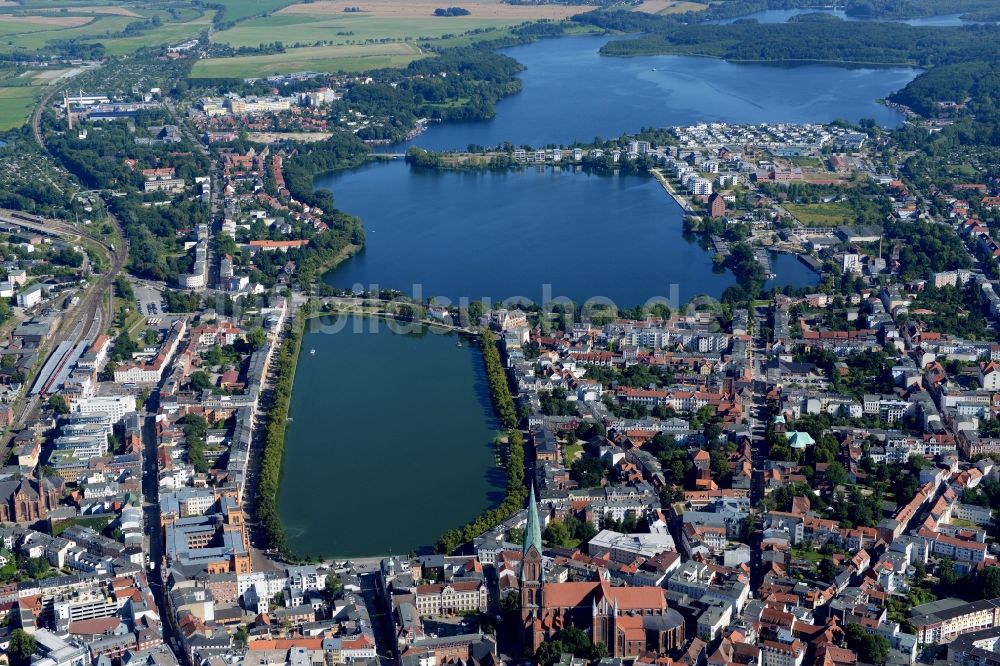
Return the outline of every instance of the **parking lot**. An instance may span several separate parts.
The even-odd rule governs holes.
[[[136,298],[140,314],[153,317],[163,315],[163,303],[161,293],[155,288],[139,283],[133,283],[133,288]]]

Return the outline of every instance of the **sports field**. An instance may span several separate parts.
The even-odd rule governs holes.
[[[285,53],[200,60],[192,70],[191,78],[250,78],[303,71],[355,72],[388,67],[402,67],[424,55],[416,45],[405,43],[388,43],[386,44],[342,45],[288,49]]]

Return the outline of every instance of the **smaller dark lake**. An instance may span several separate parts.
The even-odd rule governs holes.
[[[296,554],[350,557],[408,553],[433,544],[446,531],[460,526],[502,501],[505,475],[495,467],[493,439],[498,432],[479,348],[456,335],[424,331],[419,334],[395,333],[385,321],[369,318],[345,317],[314,320],[316,330],[305,334],[295,380],[284,454],[279,510],[291,548]]]

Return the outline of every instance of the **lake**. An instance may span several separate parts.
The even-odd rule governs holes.
[[[812,123],[873,118],[882,126],[897,126],[904,116],[875,101],[903,87],[921,72],[912,68],[852,68],[809,64],[793,67],[729,63],[718,59],[672,56],[608,57],[599,55],[598,49],[611,38],[604,36],[584,36],[542,40],[502,51],[527,66],[521,75],[523,91],[499,101],[493,120],[432,125],[411,143],[433,150],[463,150],[470,144],[495,146],[507,141],[534,146],[592,141],[595,137],[612,138],[648,127],[661,127],[715,121],[734,123]]]
[[[317,331],[306,333],[295,380],[284,454],[279,510],[291,550],[297,554],[336,557],[358,557],[392,553],[403,554],[434,544],[443,532],[458,527],[503,500],[504,475],[495,468],[493,440],[497,432],[479,347],[466,343],[460,348],[456,334],[404,334],[391,331],[385,322],[368,318],[346,317],[338,319],[325,318]]]
[[[902,23],[917,27],[955,27],[967,25],[974,25],[980,22],[968,21],[961,18],[961,14],[948,14],[933,16],[894,20],[884,19],[873,19],[848,16],[844,10],[823,9],[819,8],[807,9],[767,10],[735,18],[723,19],[711,22],[722,25],[734,23],[743,20],[754,20],[760,23],[784,23],[796,16],[814,13],[822,13],[831,15],[847,21],[880,21]]]
[[[711,255],[681,236],[681,212],[653,180],[527,170],[503,174],[428,172],[391,162],[318,177],[314,185],[332,190],[339,208],[361,217],[368,232],[365,250],[325,278],[336,287],[369,289],[374,285],[413,293],[417,283],[421,295],[502,299],[519,295],[535,302],[562,295],[579,302],[598,295],[631,307],[656,296],[683,302],[700,293],[718,296],[735,281],[731,275],[712,272]],[[885,126],[900,123],[902,115],[875,102],[912,80],[920,71],[908,68],[848,68],[816,65],[780,67],[728,63],[720,60],[669,56],[611,58],[598,55],[606,35],[541,40],[504,51],[524,64],[523,91],[498,102],[496,118],[488,121],[433,125],[411,143],[433,150],[463,149],[470,144],[493,146],[508,141],[535,146],[614,137],[646,127],[721,121],[736,123],[786,122],[803,123],[872,117]],[[777,259],[778,284],[809,285],[816,277],[793,258]]]
[[[620,306],[631,307],[661,296],[679,305],[702,293],[717,297],[736,280],[729,272],[713,273],[711,253],[683,237],[682,212],[655,179],[637,176],[606,176],[551,169],[528,169],[497,172],[434,171],[410,167],[400,160],[321,176],[315,184],[333,191],[338,207],[361,217],[366,226],[366,248],[325,277],[335,287],[355,290],[396,289],[415,295],[473,299],[522,297],[538,304],[561,296],[580,302],[595,297],[608,298]],[[818,276],[793,257],[785,256],[774,264],[778,284],[812,284]]]

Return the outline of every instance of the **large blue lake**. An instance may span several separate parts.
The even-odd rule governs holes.
[[[682,211],[653,178],[605,176],[534,168],[496,173],[422,170],[398,161],[327,175],[317,180],[317,185],[334,191],[339,208],[361,216],[366,226],[366,248],[327,276],[329,283],[344,289],[390,288],[424,296],[444,296],[456,303],[460,297],[502,299],[520,296],[538,304],[562,296],[579,303],[595,297],[606,297],[620,306],[634,306],[659,296],[679,305],[702,293],[717,297],[736,281],[730,273],[713,273],[712,254],[682,235]],[[817,276],[791,255],[773,261],[777,284],[809,285]]]
[[[682,236],[681,211],[652,179],[605,177],[566,172],[440,173],[411,169],[398,162],[320,176],[314,184],[332,190],[339,208],[361,217],[368,232],[365,251],[327,276],[327,280],[340,288],[382,286],[412,293],[416,284],[423,295],[500,299],[519,295],[537,302],[547,297],[565,296],[579,302],[599,295],[631,307],[656,296],[685,301],[700,293],[717,297],[734,282],[731,275],[712,272],[712,255]],[[731,64],[720,60],[670,56],[615,58],[599,56],[598,49],[610,38],[590,36],[544,40],[505,51],[525,65],[522,91],[499,102],[494,120],[432,126],[412,143],[433,150],[463,149],[470,144],[493,146],[508,141],[536,146],[613,137],[640,129],[712,121],[739,123],[787,122],[800,123],[873,118],[882,125],[897,125],[903,116],[875,101],[906,85],[919,71],[906,68],[864,69],[814,65],[791,67]],[[806,285],[816,276],[790,256],[775,261],[776,285]]]
[[[804,123],[873,118],[882,126],[897,126],[904,117],[875,101],[899,89],[919,74],[919,70],[908,68],[851,68],[820,65],[785,67],[728,63],[722,60],[673,56],[615,58],[598,55],[599,48],[610,39],[604,36],[582,36],[539,41],[503,51],[525,65],[522,92],[499,101],[494,120],[463,123],[434,124],[412,143],[433,150],[465,149],[469,144],[492,146],[507,142],[540,146],[615,137],[647,127],[660,127],[714,121],[737,123],[787,122]]]

